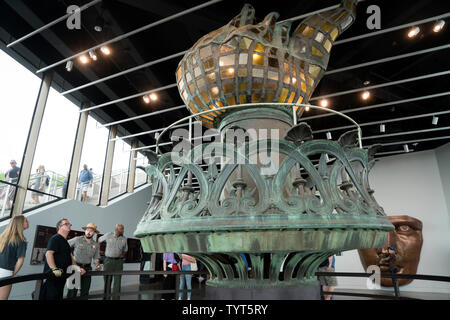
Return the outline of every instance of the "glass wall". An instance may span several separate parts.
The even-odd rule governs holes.
[[[116,140],[111,174],[110,190],[109,193],[109,199],[116,197],[126,192],[128,176],[130,156],[131,152],[130,153],[131,146],[127,143],[122,140]]]
[[[15,193],[15,185],[18,180],[18,176],[32,118],[41,82],[41,79],[21,65],[8,55],[4,51],[0,50],[0,117],[1,121],[0,130],[0,219],[5,218],[10,216],[10,210]]]
[[[60,198],[64,198],[66,189],[67,179],[69,173],[79,116],[79,108],[66,98],[52,88],[49,93],[41,126],[29,181],[28,187],[31,192],[28,192],[25,200],[24,209],[29,209],[37,205]]]
[[[101,188],[103,171],[105,162],[106,152],[108,142],[109,130],[103,127],[93,118],[90,115],[88,118],[80,165],[80,174],[84,176],[83,182],[78,181],[77,186],[76,199],[86,202],[93,205],[98,205],[99,201]],[[84,169],[85,166],[92,175],[92,180],[86,179],[86,177],[90,177],[90,175],[85,173],[81,173]]]
[[[140,169],[136,168],[135,177],[135,181],[134,186],[135,188],[147,183],[147,175],[145,171]],[[142,153],[138,152],[137,154],[136,161],[136,167],[140,166],[145,167],[149,166],[147,157],[145,157]]]

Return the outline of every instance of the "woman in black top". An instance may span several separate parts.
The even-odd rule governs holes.
[[[4,231],[0,236],[0,279],[16,275],[22,266],[23,264],[27,246],[27,241],[23,234],[24,230],[29,227],[29,223],[26,217],[21,215],[12,218],[10,222]],[[9,285],[0,287],[0,300],[7,300],[11,291],[12,285]]]

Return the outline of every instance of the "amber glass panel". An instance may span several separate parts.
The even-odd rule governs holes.
[[[284,76],[284,83],[289,84],[291,80],[290,79],[290,75],[286,74]]]
[[[269,69],[268,74],[268,78],[272,80],[278,80],[278,72],[270,71]]]
[[[191,110],[195,113],[198,113],[198,109],[196,107],[192,102],[193,101],[189,102],[189,106]]]
[[[199,116],[206,119],[207,119],[211,121],[215,121],[214,120],[211,116],[208,116],[207,114],[203,114]]]
[[[272,81],[268,81],[266,85],[266,88],[269,90],[275,90],[273,91],[277,90],[278,86],[278,82]]]
[[[258,69],[254,68],[252,71],[253,78],[254,77],[261,77],[261,79],[264,75],[264,69]]]
[[[331,23],[327,22],[322,26],[322,30],[323,30],[328,33],[331,29],[333,26]]]
[[[231,55],[221,56],[219,59],[219,65],[221,66],[225,66],[234,65],[235,63],[235,55],[233,54]]]
[[[221,113],[219,111],[215,111],[215,112],[208,113],[208,115],[213,115],[214,117],[218,115],[219,114]],[[207,107],[212,110],[214,110],[214,106],[210,105]]]
[[[198,96],[195,96],[194,98],[195,102],[199,108],[202,108],[203,107],[203,103],[201,101]]]
[[[260,66],[264,65],[264,56],[260,55],[255,53],[254,55],[253,53],[253,64],[256,65],[262,65]]]
[[[257,43],[254,49],[254,51],[262,53],[264,53],[266,46],[262,45],[261,43]]]
[[[306,26],[303,32],[303,36],[304,35],[307,37],[311,38],[313,36],[314,32],[315,29],[313,28],[314,27]]]
[[[226,98],[227,104],[230,105],[234,105],[236,104],[236,100],[234,96]]]
[[[204,71],[206,72],[211,70],[214,69],[214,60],[215,59],[211,58],[205,61],[203,61]]]
[[[188,71],[186,74],[186,78],[187,82],[190,82],[192,79],[192,77],[190,73]]]
[[[216,101],[215,104],[220,108],[224,106],[222,102],[220,101]]]
[[[306,92],[306,83],[305,82],[301,82],[301,90],[304,92]]]
[[[204,119],[200,119],[203,125],[207,127],[211,128],[213,127],[213,123],[210,121]]]
[[[298,28],[297,33],[299,34],[303,33],[303,32],[306,27],[307,26],[303,24]]]
[[[188,95],[185,90],[182,91],[182,95],[185,101],[186,100],[188,99]]]
[[[259,102],[261,98],[261,93],[254,93],[253,95],[252,93],[251,100],[253,102]]]
[[[319,49],[314,46],[312,46],[312,54],[315,55],[319,56],[323,56],[323,54]]]
[[[215,83],[216,79],[216,73],[214,72],[207,74],[206,77],[208,83]]]
[[[210,101],[208,94],[204,91],[203,90],[200,94],[204,102],[208,104]]]
[[[250,46],[252,42],[252,39],[245,37],[244,37],[241,39],[240,48],[245,49],[249,49]]]
[[[247,64],[248,58],[248,54],[246,53],[241,53],[239,56],[239,64]]]
[[[238,72],[238,76],[241,77],[246,77],[247,75],[247,69],[245,68],[239,68]]]
[[[279,102],[285,102],[287,96],[289,91],[287,88],[283,88],[279,99]]]
[[[262,88],[262,82],[253,82],[252,85],[252,89],[255,90],[261,90]]]
[[[331,31],[330,35],[333,41],[337,38],[338,34],[338,30],[339,29],[335,28]]]
[[[320,66],[314,64],[310,64],[309,67],[309,72],[314,78],[318,76],[321,70]]]
[[[180,90],[183,90],[185,85],[184,82],[184,81],[182,78],[179,83],[179,86]]]
[[[239,95],[239,103],[242,104],[247,103],[246,96],[245,94],[241,94],[243,95]]]
[[[314,79],[313,78],[308,76],[308,82],[310,87],[313,87],[314,83]]]
[[[220,52],[222,53],[229,52],[234,50],[234,48],[227,45],[222,45],[220,48]]]
[[[244,82],[239,82],[239,86],[238,84],[239,90],[240,92],[245,91],[246,91],[246,83]]]
[[[214,99],[219,97],[219,88],[216,86],[211,88],[210,87],[209,91],[212,98]]]
[[[317,42],[322,43],[322,42],[324,38],[324,34],[320,32],[318,32],[315,38],[315,42],[316,40]]]
[[[343,17],[344,18],[347,13],[345,12],[347,11],[341,11],[341,12],[332,17],[332,20],[336,22],[340,21]]]
[[[199,67],[195,67],[197,68],[194,68],[194,77],[199,77],[197,76],[201,75],[201,69]]]
[[[303,98],[304,97],[300,96],[296,103],[301,104],[303,100]]]
[[[303,73],[300,73],[300,78],[304,81],[306,81],[305,76]]]
[[[191,94],[194,94],[195,93],[195,89],[193,84],[191,84],[187,87],[189,87],[189,90]]]
[[[182,71],[181,68],[178,68],[176,73],[177,77],[177,81],[179,81],[182,75]]]
[[[230,84],[226,84],[222,85],[222,90],[223,88],[224,94],[226,94],[233,93],[234,91],[234,83],[228,83]]]
[[[267,102],[272,102],[274,100],[275,96],[275,94],[273,93],[267,93],[266,92],[264,101]]]
[[[289,72],[289,65],[286,63],[284,63],[284,70],[285,72]]]
[[[234,76],[234,68],[225,68],[227,69],[220,70],[220,75],[221,79],[226,79],[233,78]]]
[[[212,55],[212,53],[211,46],[206,46],[208,47],[204,47],[199,50],[200,58],[203,58],[201,59],[208,57]]]
[[[205,87],[205,82],[203,78],[199,78],[201,79],[198,79],[196,83],[197,83],[197,86],[199,89],[200,90]]]
[[[295,87],[297,80],[295,77],[292,77],[291,79],[292,81],[292,83]]]
[[[330,41],[328,40],[327,39],[324,45],[324,46],[328,53],[329,51],[330,53],[331,46],[332,46]]]
[[[291,92],[290,97],[289,95],[288,103],[292,103],[294,99],[295,95],[295,92]]]

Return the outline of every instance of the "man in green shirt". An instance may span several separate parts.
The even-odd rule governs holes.
[[[104,271],[123,271],[123,262],[125,257],[128,250],[127,242],[127,238],[123,236],[124,230],[124,226],[121,224],[117,224],[114,232],[107,233],[99,238],[99,243],[106,241],[105,257],[104,266]],[[104,276],[105,286],[105,293],[108,291],[114,294],[115,293],[120,293],[121,279],[121,275],[117,275],[113,276]],[[113,297],[113,299],[121,299],[118,295]],[[112,280],[114,280],[113,288],[111,292],[111,288]]]

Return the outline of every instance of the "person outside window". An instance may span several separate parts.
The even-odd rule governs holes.
[[[79,177],[79,186],[81,194],[81,200],[82,202],[86,201],[88,188],[92,186],[93,180],[93,176],[90,170],[88,170],[88,167],[85,163],[83,166],[83,170],[80,172]]]
[[[39,198],[44,194],[40,192],[44,192],[47,185],[48,185],[48,181],[49,177],[45,174],[45,167],[41,164],[36,171],[36,174],[33,182],[31,188],[37,191],[32,191],[31,197],[36,204],[40,204]]]
[[[21,168],[17,166],[17,162],[14,160],[10,160],[11,169],[6,172],[5,176],[5,180],[10,183],[15,184],[17,184],[19,177],[20,169]],[[10,186],[10,185],[4,187],[2,192],[1,199],[4,199],[4,197],[8,197],[6,199],[6,209],[9,210],[11,209],[11,205],[14,198],[15,192],[15,186]]]

